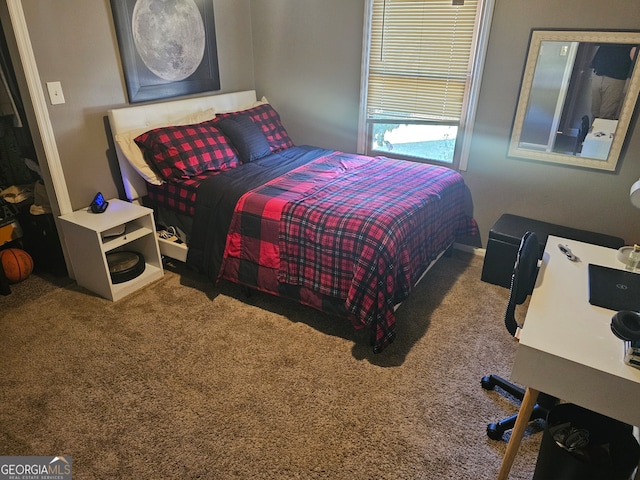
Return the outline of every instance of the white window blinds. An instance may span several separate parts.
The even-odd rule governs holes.
[[[452,0],[373,0],[372,11],[366,117],[371,119],[427,120],[432,121],[455,122],[460,120],[470,68],[469,63],[474,40],[474,28],[479,0],[465,0],[463,5],[452,5]]]

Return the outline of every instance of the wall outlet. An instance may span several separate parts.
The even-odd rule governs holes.
[[[47,88],[49,93],[50,101],[52,105],[63,104],[66,102],[65,101],[61,85],[61,82],[57,81],[55,82],[47,82]]]

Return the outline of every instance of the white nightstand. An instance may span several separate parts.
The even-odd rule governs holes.
[[[93,213],[87,208],[59,217],[64,238],[77,283],[82,286],[112,301],[116,301],[144,286],[163,277],[162,262],[155,230],[153,213],[151,209],[113,198],[105,212],[98,214]],[[144,272],[131,280],[121,283],[112,283],[106,256],[108,252],[127,250],[141,253],[146,263]],[[116,236],[108,236],[104,234],[121,231],[124,226],[124,232]]]

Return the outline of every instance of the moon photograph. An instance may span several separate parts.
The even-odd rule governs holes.
[[[194,73],[202,61],[205,50],[205,31],[203,21],[198,8],[193,0],[138,0],[135,5],[132,17],[132,29],[135,47],[143,62],[149,70],[162,79],[170,81],[179,81],[187,78]]]
[[[110,0],[129,102],[133,103],[205,92],[220,90],[220,77],[218,61],[213,2],[209,0]]]

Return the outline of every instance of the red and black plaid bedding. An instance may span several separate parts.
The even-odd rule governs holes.
[[[245,193],[261,186],[321,156],[330,151],[308,146],[295,146],[229,170],[222,171],[201,181],[197,191],[195,213],[192,222],[193,227],[190,233],[187,263],[207,276],[214,281],[218,279],[229,228],[236,204]],[[264,289],[261,284],[247,280],[250,275],[238,282]],[[273,275],[274,284],[277,284],[277,276]]]
[[[270,291],[284,291],[272,284],[275,271],[279,285],[292,286],[342,301],[356,327],[371,328],[375,352],[384,349],[395,337],[395,304],[405,299],[426,267],[460,235],[476,232],[475,222],[465,211],[466,187],[461,176],[451,169],[383,158],[374,158],[334,152],[323,156],[244,194],[237,203],[229,229],[220,276]]]
[[[177,182],[165,182],[159,185],[151,184],[147,184],[147,192],[150,202],[156,207],[162,207],[180,214],[192,217],[195,213],[197,191],[202,181],[220,172],[210,172]]]

